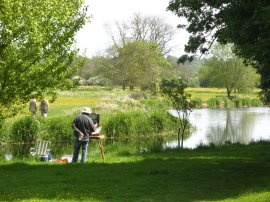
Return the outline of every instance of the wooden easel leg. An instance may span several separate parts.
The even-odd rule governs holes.
[[[99,138],[98,140],[99,148],[100,149],[103,161],[105,160],[105,156],[104,155],[102,142]]]

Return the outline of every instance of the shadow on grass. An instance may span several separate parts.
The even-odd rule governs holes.
[[[262,192],[270,190],[270,157],[268,157],[269,145],[263,145],[258,148],[255,146],[248,149],[243,148],[239,151],[236,149],[188,151],[170,151],[162,153],[159,155],[144,155],[144,160],[140,161],[124,163],[100,163],[78,164],[55,164],[51,163],[41,164],[16,163],[12,164],[5,164],[0,166],[0,200],[8,201],[23,200],[47,200],[49,201],[62,199],[66,201],[70,200],[101,201],[203,201],[221,200],[238,197],[243,194],[253,192]]]

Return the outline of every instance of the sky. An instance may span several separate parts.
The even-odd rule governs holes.
[[[165,11],[168,5],[170,0],[85,0],[85,2],[88,6],[88,14],[92,16],[91,21],[86,24],[76,35],[76,47],[80,48],[81,54],[85,53],[86,56],[90,58],[94,56],[99,55],[103,53],[105,49],[112,45],[112,41],[107,31],[106,32],[105,24],[112,24],[115,22],[126,22],[131,19],[134,13],[139,13],[145,16],[158,16],[164,18],[165,22],[171,25],[176,29],[176,33],[174,39],[171,43],[171,47],[173,47],[173,51],[169,54],[177,57],[181,56],[184,52],[184,44],[186,44],[188,40],[188,33],[184,30],[177,29],[176,26],[184,21],[178,17],[170,11]]]

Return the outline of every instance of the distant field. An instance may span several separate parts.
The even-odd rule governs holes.
[[[199,97],[204,101],[208,100],[209,98],[223,96],[227,97],[226,89],[222,88],[223,89],[217,88],[187,88],[187,92],[191,93],[192,98],[197,97]],[[258,94],[260,91],[260,89],[256,89],[251,92],[247,93],[239,93],[241,94],[232,93],[232,96],[234,96],[236,95],[240,97],[258,98]]]

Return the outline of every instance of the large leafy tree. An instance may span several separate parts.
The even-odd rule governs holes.
[[[261,86],[264,98],[266,102],[270,101],[270,35],[270,25],[269,21],[270,17],[270,2],[263,0],[252,1],[240,0],[236,1],[224,0],[171,0],[169,4],[168,9],[172,11],[180,17],[185,17],[189,23],[178,26],[186,29],[191,34],[188,43],[185,47],[187,54],[181,57],[181,61],[186,59],[190,59],[190,56],[195,53],[206,53],[215,39],[222,44],[231,43],[235,44],[235,51],[237,55],[245,59],[245,62],[251,63],[255,67],[261,75]]]
[[[37,0],[33,1],[25,0],[1,0],[0,5],[0,117],[5,117],[15,115],[25,102],[26,103],[32,97],[38,98],[48,91],[53,92],[57,89],[62,89],[68,86],[70,76],[77,70],[75,66],[71,66],[73,59],[77,54],[77,50],[73,47],[75,34],[85,23],[88,18],[86,15],[87,8],[83,6],[83,0],[70,1],[62,0]]]
[[[157,93],[158,89],[159,83],[161,79],[162,72],[170,65],[162,55],[162,54],[156,43],[148,43],[144,41],[136,41],[125,44],[123,47],[114,47],[109,57],[111,60],[107,60],[107,64],[104,72],[107,77],[112,80],[114,84],[122,85],[123,89],[128,85],[133,86],[137,85],[150,87],[153,93]]]
[[[223,46],[219,44],[215,44],[210,52],[212,57],[207,60],[204,67],[202,67],[202,72],[205,74],[201,75],[204,79],[208,79],[209,85],[213,87],[217,87],[226,88],[228,98],[231,98],[231,94],[233,90],[244,91],[253,88],[257,85],[259,80],[259,76],[251,66],[246,67],[242,59],[238,58],[232,51],[232,45],[230,44]]]

